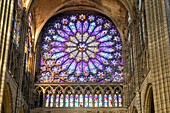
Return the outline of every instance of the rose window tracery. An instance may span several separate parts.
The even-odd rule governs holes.
[[[67,14],[69,15],[59,16],[54,19],[49,20],[45,26],[43,35],[42,52],[40,64],[40,82],[123,82],[123,65],[124,65],[122,57],[122,43],[118,31],[113,23],[108,19],[100,15],[86,14]]]

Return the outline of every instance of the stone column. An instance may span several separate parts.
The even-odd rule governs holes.
[[[170,104],[169,106],[170,100],[170,96],[169,98],[170,92],[170,83],[170,70],[169,47],[169,40],[167,24],[167,17],[166,13],[164,0],[147,0],[145,1],[146,5],[147,18],[148,34],[148,39],[149,49],[150,59],[151,69],[153,74],[152,75],[153,81],[152,81],[154,102],[155,113],[166,113],[170,112]]]
[[[12,22],[13,12],[14,4],[14,0],[8,0],[7,5],[9,7],[4,7],[2,8],[7,8],[7,11],[5,12],[6,14],[6,23],[8,23],[7,26],[8,25],[5,32],[4,33],[3,38],[2,38],[2,34],[0,37],[1,38],[7,39],[4,41],[6,42],[3,42],[5,46],[1,49],[5,48],[4,49],[4,52],[3,57],[4,55],[3,60],[3,67],[1,64],[1,61],[0,64],[1,67],[2,66],[2,72],[1,75],[2,76],[0,89],[0,113],[2,109],[3,91],[4,93],[4,85],[6,74],[7,65],[8,57],[9,46],[11,34]],[[5,23],[1,23],[2,24],[4,24],[7,25]],[[10,18],[7,18],[8,17]]]

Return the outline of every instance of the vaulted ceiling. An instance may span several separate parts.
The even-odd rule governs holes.
[[[69,11],[78,10],[92,10],[103,13],[104,14],[110,18],[114,22],[118,29],[121,34],[123,34],[123,33],[126,28],[127,22],[128,12],[129,12],[133,11],[129,8],[131,8],[129,1],[130,2],[129,0],[33,0],[31,3],[31,0],[30,1],[30,6],[28,10],[33,14],[33,18],[35,26],[34,25],[35,35],[35,42],[36,42],[40,32],[42,28],[49,18],[55,15],[59,12]]]

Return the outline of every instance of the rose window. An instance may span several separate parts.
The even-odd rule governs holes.
[[[123,82],[123,65],[124,65],[122,57],[122,43],[118,31],[113,23],[108,19],[99,15],[87,14],[71,14],[69,15],[57,17],[48,21],[45,27],[43,35],[42,52],[40,66],[40,82]]]

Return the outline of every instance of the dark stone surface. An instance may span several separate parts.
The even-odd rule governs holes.
[[[169,33],[169,44],[170,44],[170,0],[165,0],[166,14],[167,14],[167,21],[168,23],[167,26],[168,26],[168,33]],[[170,45],[169,45],[170,46]]]

